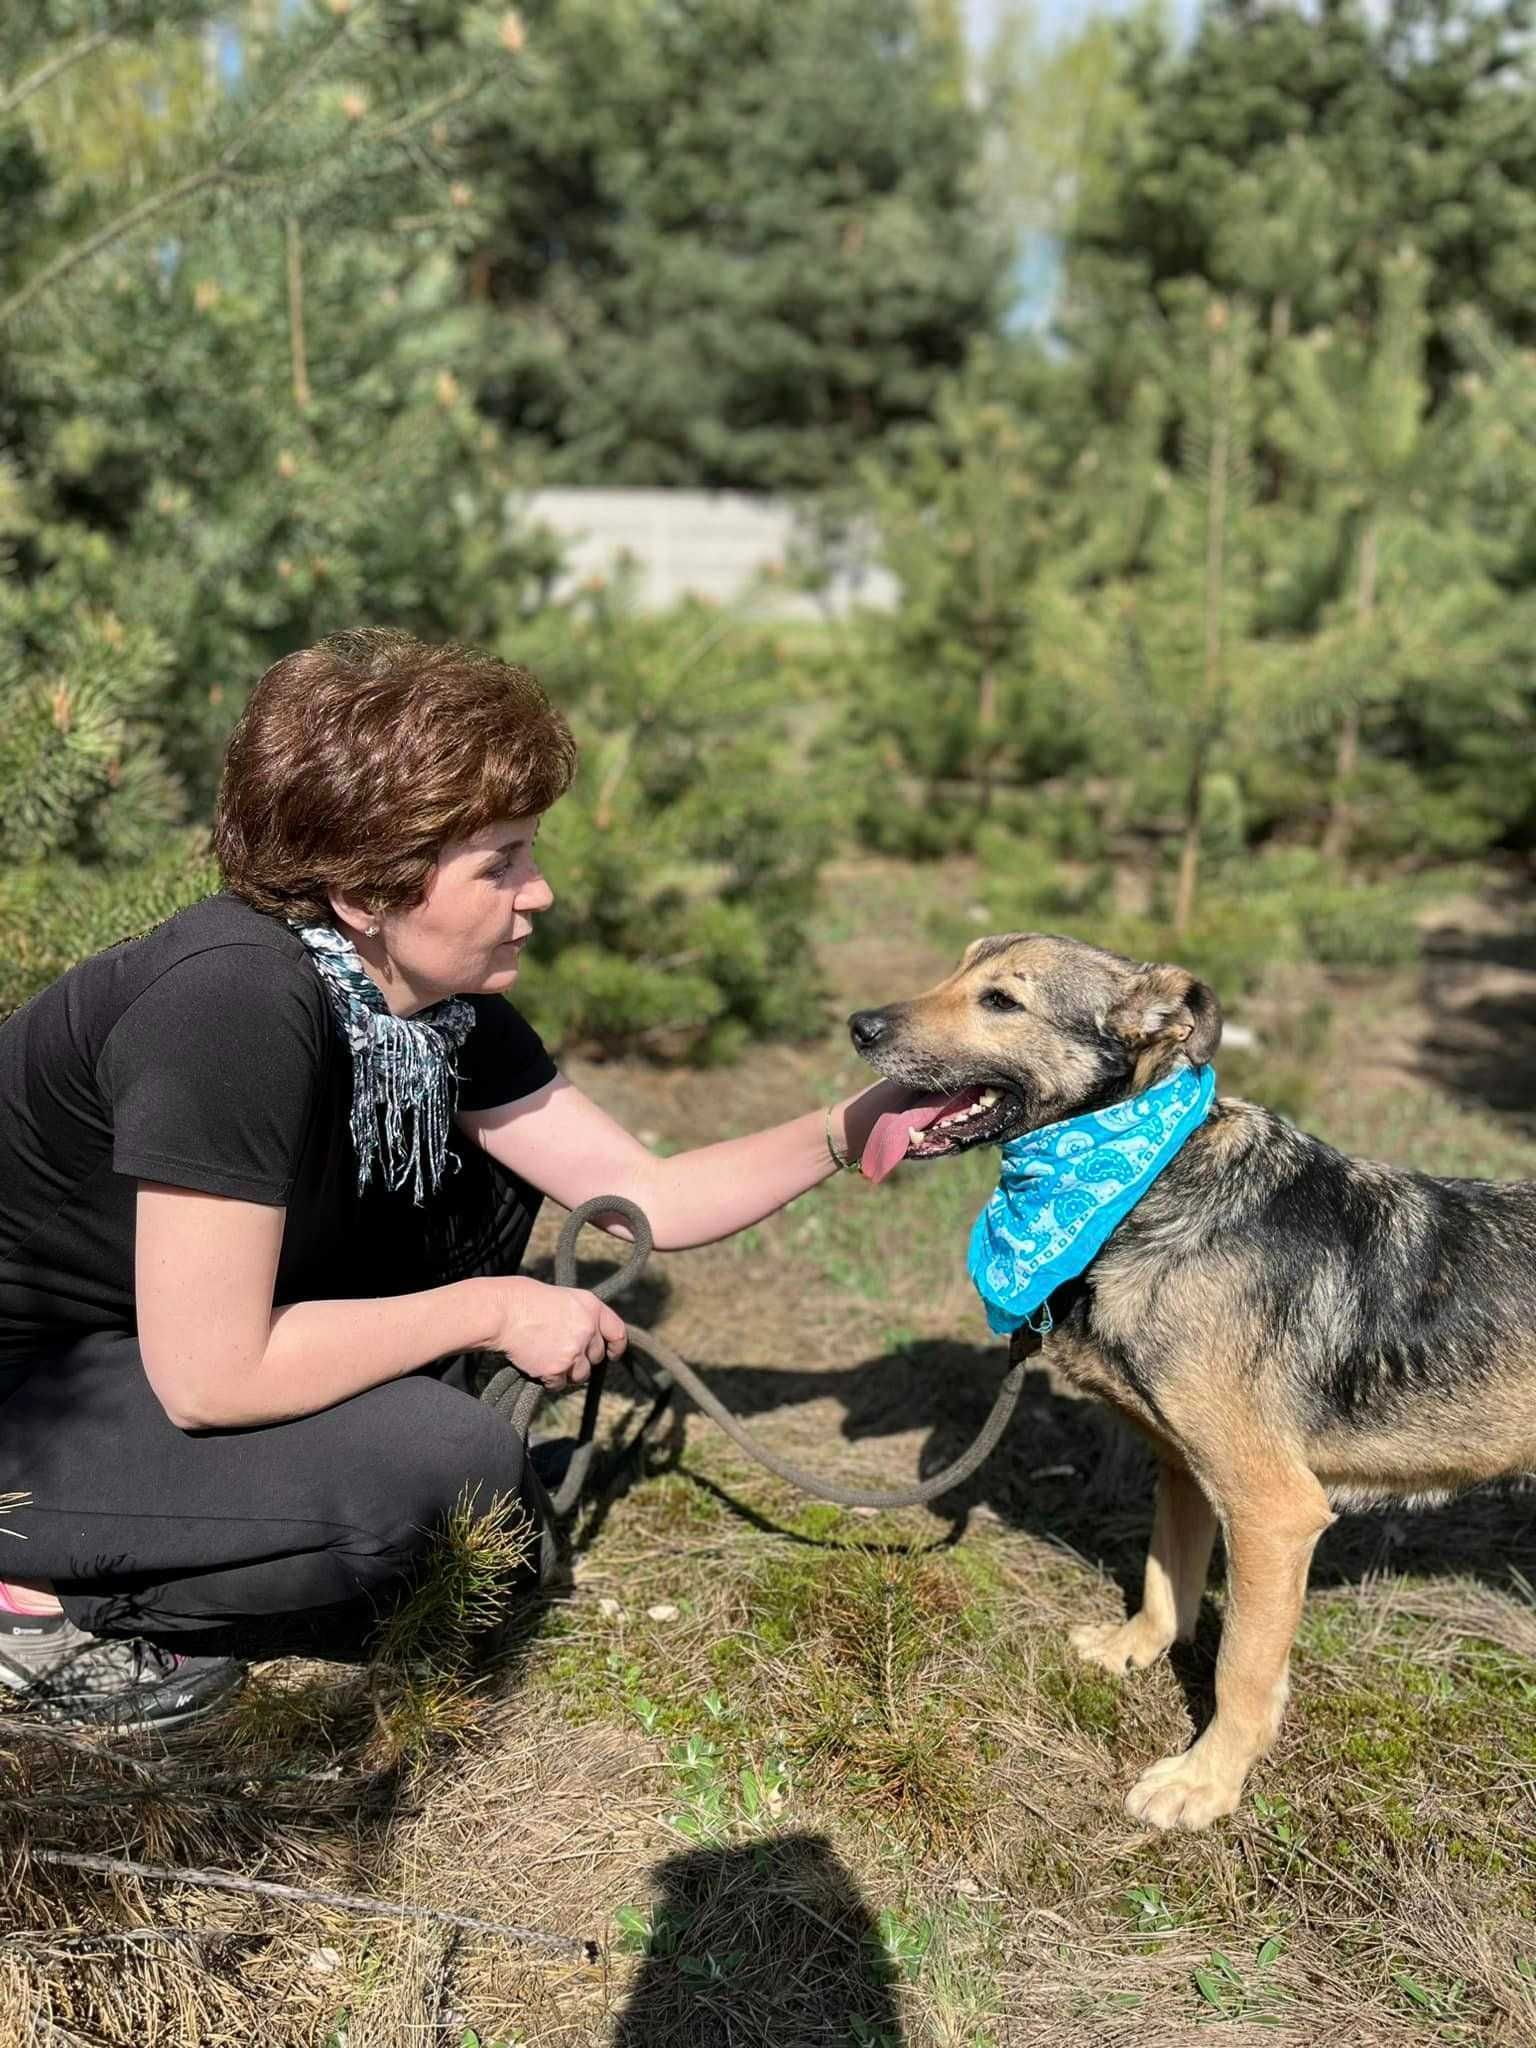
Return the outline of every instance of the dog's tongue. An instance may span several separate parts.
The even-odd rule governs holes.
[[[864,1176],[873,1183],[882,1181],[907,1154],[909,1131],[925,1129],[946,1114],[967,1106],[979,1091],[969,1090],[957,1095],[915,1096],[907,1106],[884,1114],[877,1120],[862,1151],[860,1163]]]

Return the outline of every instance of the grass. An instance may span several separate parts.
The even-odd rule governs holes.
[[[1279,1749],[1240,1816],[1203,1838],[1144,1837],[1119,1819],[1118,1795],[1142,1762],[1188,1738],[1188,1701],[1167,1667],[1122,1687],[1072,1664],[1061,1642],[1067,1622],[1105,1599],[1092,1566],[993,1521],[960,1552],[923,1549],[919,1517],[905,1546],[870,1541],[865,1522],[840,1516],[807,1541],[797,1530],[692,1560],[661,1544],[623,1569],[632,1611],[665,1589],[680,1621],[627,1634],[629,1669],[617,1685],[608,1636],[571,1621],[544,1679],[563,1702],[651,1745],[660,1778],[661,1824],[725,1870],[741,1845],[761,1839],[771,1783],[773,1829],[828,1841],[904,1962],[883,1989],[905,2042],[1156,2039],[1220,2019],[1356,2041],[1517,2040],[1531,2019],[1532,1860],[1521,1817],[1531,1781],[1530,1665],[1493,1642],[1447,1642],[1444,1620],[1414,1616],[1389,1584],[1314,1597],[1297,1660],[1296,1705]],[[629,1558],[649,1531],[652,1484],[668,1528],[676,1476],[641,1487],[625,1503]],[[708,1438],[688,1458],[773,1511],[774,1496],[716,1461]],[[752,1999],[714,1981],[712,2010],[750,2025]],[[768,1937],[744,1908],[723,1954]],[[680,2040],[729,2039],[706,2030],[668,2006]],[[673,1930],[677,1956],[703,1937]]]
[[[1090,1408],[1035,1372],[1005,1449],[943,1513],[863,1514],[805,1502],[700,1421],[593,1526],[572,1587],[529,1623],[444,1734],[410,1717],[382,1741],[375,1693],[347,1668],[268,1666],[228,1720],[163,1754],[143,1739],[112,1755],[0,1746],[0,1824],[38,1838],[244,1870],[602,1939],[600,1967],[547,1959],[507,1941],[121,1882],[83,1886],[12,1868],[0,1913],[0,2048],[51,2040],[216,2047],[252,2039],[325,2048],[1054,2048],[1212,2038],[1385,2048],[1511,2048],[1536,2034],[1536,1598],[1536,1503],[1488,1494],[1434,1514],[1347,1519],[1320,1546],[1293,1667],[1293,1704],[1237,1815],[1201,1836],[1154,1837],[1125,1819],[1122,1797],[1145,1764],[1185,1743],[1208,1710],[1222,1594],[1217,1576],[1195,1645],[1123,1684],[1077,1664],[1065,1644],[1072,1623],[1119,1614],[1139,1574],[1150,1517],[1149,1475]],[[991,1181],[982,1159],[869,1187],[845,1176],[738,1241],[659,1263],[646,1312],[777,1449],[845,1479],[894,1485],[953,1456],[981,1421],[1002,1367],[963,1278],[962,1238]],[[1428,1084],[1393,1053],[1419,984],[1401,969],[1249,999],[1259,1050],[1221,1059],[1222,1084],[1286,1106],[1334,1144],[1444,1172],[1536,1174],[1536,1147],[1515,1118]],[[611,1067],[577,1076],[631,1125],[694,1141],[787,1114],[860,1076],[832,1036],[704,1078]],[[893,865],[846,883],[821,942],[845,1007],[894,995],[898,955],[914,978],[946,963],[920,925],[938,900],[966,910],[964,864],[904,877]],[[455,1643],[417,1635],[396,1666],[452,1687]],[[190,1937],[126,1956],[108,1938],[148,1926]],[[473,1617],[475,1579],[416,1618]]]

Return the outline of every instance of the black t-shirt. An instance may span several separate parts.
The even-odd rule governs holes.
[[[0,1383],[27,1360],[90,1329],[133,1328],[135,1183],[149,1180],[286,1208],[274,1303],[404,1292],[428,1283],[419,1249],[433,1234],[433,1197],[417,1208],[409,1188],[388,1192],[377,1174],[361,1197],[350,1127],[352,1059],[309,953],[287,926],[226,893],[201,900],[141,937],[119,943],[75,966],[0,1024]],[[485,1109],[531,1094],[557,1073],[533,1028],[500,996],[469,996],[477,1018],[457,1057],[459,1110]]]

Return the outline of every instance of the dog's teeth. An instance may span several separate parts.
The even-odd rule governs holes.
[[[979,1102],[964,1109],[952,1113],[936,1122],[932,1129],[938,1131],[961,1125],[983,1113],[986,1104]]]
[[[982,1114],[998,1101],[998,1090],[990,1089],[983,1092],[975,1103],[938,1120],[925,1131],[910,1126],[907,1133],[909,1146],[917,1143],[921,1137],[956,1127]]]

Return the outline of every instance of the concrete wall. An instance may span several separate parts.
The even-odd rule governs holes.
[[[851,547],[826,590],[812,594],[788,586],[781,574],[790,565],[797,534],[795,511],[784,501],[745,494],[662,489],[551,489],[516,497],[508,505],[513,517],[548,525],[564,542],[566,571],[555,593],[566,596],[595,574],[610,578],[627,554],[635,562],[637,601],[644,610],[661,610],[690,595],[745,608],[762,617],[815,619],[841,616],[857,604],[888,608],[895,600],[895,581],[871,556],[868,542]]]

